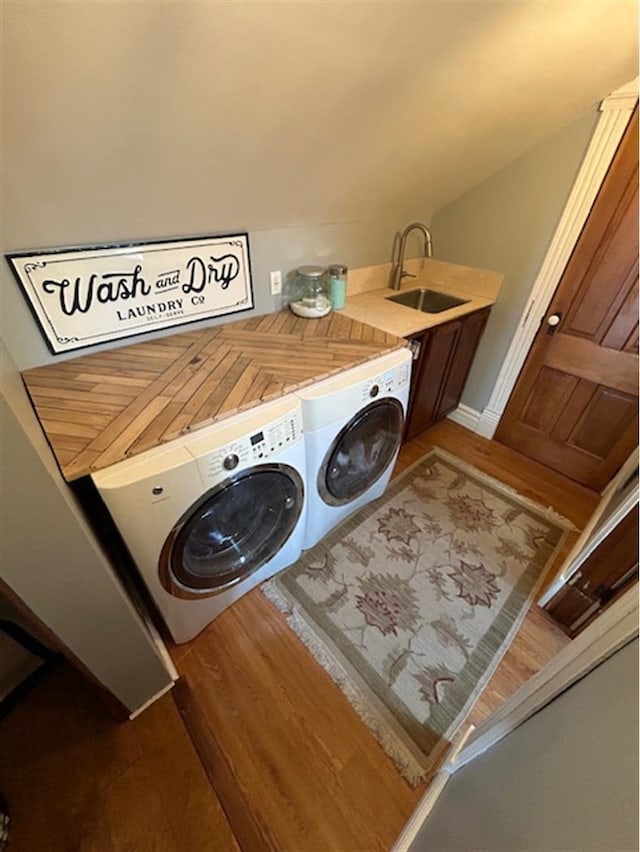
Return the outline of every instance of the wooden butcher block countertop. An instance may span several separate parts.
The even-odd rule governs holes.
[[[141,342],[25,371],[22,376],[40,421],[66,481],[72,481],[261,402],[274,399],[303,386],[404,346],[404,340],[334,312],[321,319],[305,320],[285,311],[202,330],[189,331],[146,342]]]

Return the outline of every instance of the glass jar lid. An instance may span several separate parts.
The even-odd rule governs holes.
[[[325,274],[326,270],[324,267],[310,265],[298,267],[297,273],[305,277],[312,278],[321,278]]]

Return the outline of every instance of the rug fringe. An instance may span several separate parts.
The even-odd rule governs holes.
[[[335,657],[315,634],[298,610],[280,591],[273,580],[261,585],[261,591],[285,616],[289,625],[318,662],[340,689],[363,722],[366,724],[382,747],[411,786],[415,788],[425,777],[429,770],[415,760],[371,709],[368,701],[355,686]]]

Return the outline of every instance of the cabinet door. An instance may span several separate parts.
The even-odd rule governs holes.
[[[455,321],[436,328],[425,336],[417,365],[415,383],[411,401],[406,437],[410,439],[433,424],[437,418],[442,393],[450,368],[462,327],[462,321]]]
[[[639,533],[637,504],[601,543],[580,567],[575,576],[551,600],[544,608],[563,627],[570,636],[575,636],[582,630],[608,605],[618,598],[638,578],[638,539]]]
[[[451,359],[449,371],[445,378],[437,412],[437,419],[442,419],[459,405],[463,390],[470,371],[474,356],[489,316],[488,309],[473,314],[463,319],[454,357]]]

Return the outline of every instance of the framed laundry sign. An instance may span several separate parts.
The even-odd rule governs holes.
[[[51,351],[55,354],[173,326],[248,310],[254,307],[250,266],[248,234],[240,234],[166,241],[74,248],[8,254],[7,258],[35,316]]]

